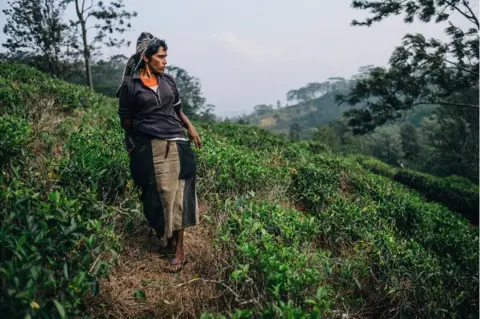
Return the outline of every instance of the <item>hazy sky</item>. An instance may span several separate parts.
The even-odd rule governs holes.
[[[207,0],[160,1],[156,0],[125,0],[126,6],[138,12],[138,16],[132,21],[133,30],[123,36],[132,42],[131,46],[116,52],[105,50],[105,54],[123,53],[131,56],[138,35],[143,31],[148,31],[158,37],[166,39],[169,49],[169,63],[178,65],[200,79],[207,101],[216,105],[216,114],[223,116],[232,116],[250,112],[255,104],[276,104],[277,99],[284,103],[286,92],[291,89],[300,87],[312,81],[323,81],[332,76],[348,77],[357,72],[360,66],[369,64],[386,65],[394,47],[401,43],[401,39],[407,32],[420,32],[429,37],[444,38],[445,24],[421,23],[406,25],[400,17],[393,17],[371,27],[350,27],[351,20],[366,16],[366,12],[353,10],[350,6],[351,0],[246,0],[239,1]],[[6,0],[0,0],[0,9],[6,8]],[[5,16],[0,16],[2,28],[5,20]],[[6,40],[2,33],[0,41]],[[475,7],[478,11],[477,0]]]

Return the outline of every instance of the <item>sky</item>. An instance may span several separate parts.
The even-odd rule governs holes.
[[[206,101],[215,105],[215,113],[222,117],[230,117],[250,113],[257,104],[276,104],[279,99],[284,106],[286,93],[291,89],[299,88],[310,82],[321,82],[332,76],[349,77],[357,72],[360,66],[368,65],[385,66],[394,48],[400,44],[405,33],[422,33],[427,37],[444,38],[445,24],[425,23],[405,24],[400,16],[391,18],[369,27],[355,27],[350,25],[352,19],[363,19],[369,13],[351,8],[351,0],[246,0],[239,1],[207,0],[160,1],[156,0],[124,0],[127,9],[136,11],[139,15],[131,21],[133,29],[121,36],[132,42],[131,46],[120,49],[107,49],[103,51],[105,56],[122,53],[128,56],[134,53],[136,40],[142,31],[148,31],[157,37],[165,39],[169,47],[168,63],[184,68],[191,75],[199,78]],[[7,0],[0,0],[0,10],[7,7]],[[0,24],[2,28],[6,20],[2,13],[0,17]],[[5,34],[0,34],[0,43],[6,40]],[[474,6],[478,13],[478,0],[473,0]],[[74,11],[68,10],[67,17],[73,17]]]

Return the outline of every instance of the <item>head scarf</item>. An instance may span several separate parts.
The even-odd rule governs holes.
[[[136,44],[136,51],[128,60],[124,69],[122,76],[122,83],[126,76],[130,76],[134,74],[134,73],[138,68],[149,46],[159,40],[158,38],[154,37],[151,33],[147,32],[142,32],[138,38]],[[115,94],[118,99],[119,96],[120,86]]]

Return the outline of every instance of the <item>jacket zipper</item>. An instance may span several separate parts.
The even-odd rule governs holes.
[[[158,85],[156,91],[157,93],[158,91],[158,94],[159,102],[157,100],[157,104],[158,103],[160,103],[159,107],[163,107],[161,106],[162,104],[160,90],[160,86],[161,78],[159,77],[157,77]],[[157,96],[156,92],[155,95]]]
[[[151,88],[146,87],[142,82],[142,86],[143,85],[154,94],[154,96],[158,106],[161,108],[161,104],[162,104],[161,100],[160,87],[160,80],[158,80],[159,85],[158,86],[155,93]],[[158,97],[157,95],[156,91],[157,93],[158,91]]]

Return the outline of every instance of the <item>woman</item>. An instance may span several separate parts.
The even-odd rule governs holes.
[[[198,224],[198,206],[195,185],[196,169],[195,154],[190,147],[190,143],[185,137],[185,128],[187,129],[190,139],[194,141],[197,148],[201,148],[201,140],[195,128],[182,111],[180,97],[173,77],[164,73],[167,63],[167,44],[162,40],[155,38],[147,33],[142,33],[137,43],[137,52],[128,63],[129,67],[118,92],[119,102],[118,114],[121,120],[121,125],[126,132],[126,143],[130,158],[130,169],[134,183],[142,188],[143,211],[150,225],[156,231],[158,239],[167,239],[167,246],[160,253],[175,255],[169,261],[166,270],[173,272],[180,271],[185,262],[183,243],[184,228]]]

